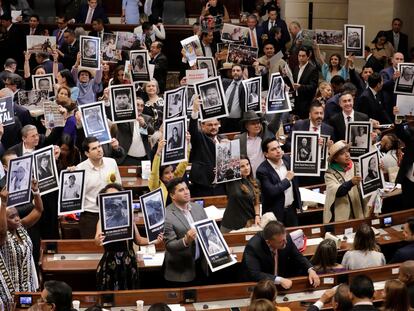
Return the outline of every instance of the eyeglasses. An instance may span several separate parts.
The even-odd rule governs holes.
[[[38,298],[36,302],[39,304],[50,304],[50,302],[49,302],[45,299],[43,297],[39,297],[41,298]]]

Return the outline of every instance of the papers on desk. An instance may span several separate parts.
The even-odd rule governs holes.
[[[374,282],[374,289],[377,290],[383,290],[385,287],[385,282],[387,281],[381,281],[377,282]]]
[[[206,212],[208,218],[214,220],[218,220],[223,218],[225,208],[218,208],[213,205],[212,205],[205,208],[204,209],[205,213]]]
[[[85,254],[54,254],[53,257],[47,257],[47,261],[57,261],[66,260],[70,261],[89,260],[100,260],[102,256],[102,254],[100,253],[87,253]]]
[[[325,203],[325,198],[326,198],[325,194],[320,193],[313,191],[309,189],[300,187],[299,189],[301,197],[302,202],[313,202],[318,203],[324,205]]]
[[[193,305],[195,310],[206,310],[205,306],[208,306],[207,310],[216,309],[229,309],[233,307],[245,307],[249,306],[250,302],[250,298],[246,298],[244,299],[235,299],[229,300],[213,301],[198,303],[194,303]]]
[[[395,225],[390,228],[394,229],[395,231],[402,232],[403,230],[403,225],[401,224],[397,225]]]
[[[185,307],[180,305],[181,304],[168,304],[168,305],[171,310],[172,311],[185,311],[186,309]]]
[[[322,238],[310,238],[312,239],[307,239],[307,246],[318,245],[325,239]]]
[[[158,267],[162,266],[164,259],[164,252],[157,252],[156,254],[152,256],[150,255],[144,255],[144,265],[147,267]]]
[[[317,291],[313,291],[301,292],[289,294],[282,296],[277,296],[276,301],[278,303],[285,303],[287,302],[283,300],[286,296],[289,302],[298,301],[309,300],[311,299],[316,300],[321,297],[325,290],[315,290]]]

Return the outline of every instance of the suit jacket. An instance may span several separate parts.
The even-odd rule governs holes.
[[[359,73],[358,74],[354,68],[353,69],[349,69],[349,73],[350,81],[351,82],[355,85],[357,89],[357,93],[356,97],[358,98],[367,87],[367,83],[362,79]],[[341,110],[339,106],[339,111]]]
[[[287,140],[285,145],[286,150],[284,151],[289,152],[291,149],[291,139],[292,135],[291,135],[293,131],[309,131],[310,123],[310,119],[305,119],[301,120],[298,120],[293,126]],[[330,135],[331,140],[335,141],[334,136],[335,138],[334,131],[334,130],[332,126],[322,122],[321,127],[320,133],[323,135]]]
[[[398,49],[396,49],[397,52],[401,52],[408,61],[408,36],[404,33],[402,33],[400,32],[399,40]],[[386,31],[386,36],[388,41],[395,47],[394,41],[394,37],[392,29],[388,31]]]
[[[238,96],[239,94],[238,103],[239,104],[242,114],[246,111],[245,102],[245,90],[241,81],[243,80],[241,80],[239,81],[238,90]],[[230,79],[224,78],[222,81],[224,92],[226,92],[229,87],[234,80],[232,79]],[[229,100],[229,98],[226,99]]]
[[[318,70],[315,66],[308,62],[299,80],[298,79],[299,70],[299,66],[296,66],[293,71],[293,78],[295,82],[301,85],[297,91],[297,96],[295,91],[295,112],[299,115],[301,119],[307,119],[309,111],[309,107],[315,95],[318,84],[319,75]]]
[[[291,40],[290,35],[288,30],[287,25],[285,21],[279,18],[277,18],[275,22],[274,27],[278,27],[281,28],[282,38],[281,37],[280,43],[281,47],[285,47],[286,44]],[[263,34],[269,35],[269,20],[266,20],[268,21],[263,22],[262,26],[263,32]]]
[[[282,222],[284,221],[285,197],[284,191],[290,187],[292,187],[294,200],[292,206],[295,214],[297,209],[301,209],[302,205],[296,178],[294,178],[291,182],[286,178],[281,181],[275,170],[269,162],[265,159],[259,166],[256,172],[256,177],[260,182],[262,193],[262,206],[263,214],[267,212],[273,212],[278,220]],[[290,158],[288,155],[284,155],[282,159],[288,170],[290,169]]]
[[[389,263],[391,264],[395,263],[399,263],[404,262],[408,260],[414,260],[414,243],[412,242],[409,243],[409,244],[397,250]]]
[[[373,69],[374,72],[378,72],[379,73],[384,67],[382,63],[371,54],[371,56],[366,60],[365,67],[369,67]]]
[[[39,24],[37,28],[36,27],[34,34],[32,35],[43,35],[44,29],[44,27],[43,26]],[[29,35],[30,35],[30,27],[25,27],[24,31],[26,36]]]
[[[401,161],[399,170],[397,175],[396,182],[401,183],[406,179],[406,175],[409,170],[413,165],[414,161],[414,131],[412,128],[404,129],[404,124],[395,124],[395,134],[405,143],[404,155]]]
[[[150,59],[150,64],[154,64],[155,65],[154,72],[154,77],[157,81],[159,85],[160,93],[164,92],[166,88],[166,81],[168,70],[168,60],[166,56],[162,53],[161,53],[154,59]]]
[[[357,101],[357,105],[355,109],[360,112],[364,113],[369,116],[369,117],[379,121],[382,124],[387,124],[392,123],[392,119],[388,115],[383,104],[382,93],[380,92],[377,93],[377,99],[374,95],[370,88],[364,90],[360,97],[359,97]]]
[[[65,68],[71,70],[76,61],[77,55],[79,51],[79,40],[77,40],[72,44],[74,45],[70,45],[65,42],[62,45],[60,51],[64,54],[63,57],[59,57],[59,61],[62,63]]]
[[[352,311],[376,311],[378,310],[375,306],[371,305],[358,305],[354,306],[351,310]]]
[[[127,155],[132,143],[133,136],[134,130],[134,122],[124,122],[117,125],[118,129],[118,133],[117,138],[121,147],[125,150],[125,156]],[[147,125],[147,130],[148,134],[140,134],[145,149],[146,155],[150,160],[151,148],[148,139],[148,135],[152,135],[154,131],[152,124],[152,118],[146,115],[142,115]]]
[[[263,42],[261,38],[263,34],[263,29],[261,26],[257,25],[255,28],[256,32],[256,38],[257,46],[259,49],[259,54],[262,52],[263,48]],[[250,30],[249,33],[247,41],[247,45],[251,46]]]
[[[166,280],[177,282],[188,282],[193,281],[196,277],[195,257],[196,251],[196,242],[194,241],[186,247],[183,242],[183,238],[191,227],[181,210],[172,203],[166,209],[164,234],[165,252],[165,256],[163,265],[164,269],[164,276]],[[195,203],[189,203],[191,207],[191,211],[190,212],[194,221],[196,222],[207,218],[204,208]],[[203,258],[201,245],[198,245],[201,258]],[[205,260],[203,260],[203,265],[207,272]]]
[[[334,132],[335,142],[341,140],[345,140],[346,130],[345,121],[343,116],[342,111],[341,112],[335,115],[329,120],[329,124],[334,128]],[[354,120],[352,121],[369,121],[369,117],[365,114],[355,111],[354,112]]]
[[[0,47],[1,53],[0,59],[4,65],[4,61],[8,58],[12,58],[16,60],[18,68],[23,68],[24,61],[24,57],[23,52],[25,50],[26,42],[25,35],[23,31],[20,27],[15,24],[12,24],[9,30],[4,33],[0,41]]]
[[[393,76],[395,71],[393,67],[392,66],[384,69],[380,72],[381,75],[383,79],[383,84],[382,91],[384,104],[387,112],[389,116],[393,116],[393,108],[396,104],[396,99],[397,97],[395,93],[394,95],[394,90],[395,82],[393,78]]]
[[[263,236],[263,232],[259,232],[249,240],[244,250],[242,264],[245,268],[248,280],[257,282],[264,279],[274,280],[275,278],[274,272],[275,266],[274,257]],[[278,276],[287,277],[298,275],[307,275],[307,270],[313,266],[309,262],[298,250],[288,233],[287,236],[287,243],[285,248],[278,250]]]
[[[52,35],[56,37],[56,44],[58,48],[62,48],[61,47],[65,41],[64,40],[64,36],[63,32],[60,37],[59,39],[58,36],[58,35],[61,30],[59,29],[55,29],[54,31],[53,29]]]
[[[93,13],[92,20],[99,18],[102,19],[104,24],[109,24],[109,20],[102,6],[98,4]],[[84,4],[80,7],[78,15],[75,22],[84,24],[86,20],[89,8],[89,4]]]

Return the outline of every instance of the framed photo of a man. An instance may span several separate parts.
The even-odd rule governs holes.
[[[260,76],[258,77],[251,78],[247,80],[242,80],[242,82],[245,92],[245,110],[247,111],[251,110],[255,112],[261,112],[261,99],[262,77]]]
[[[212,57],[197,57],[196,60],[196,64],[198,69],[207,69],[208,71],[208,78],[214,77],[217,76],[217,71],[214,58]]]
[[[149,68],[149,58],[148,51],[146,50],[133,50],[135,51],[130,51],[130,56],[131,72],[133,80],[134,81],[149,81],[150,79]]]
[[[285,84],[283,79],[280,73],[273,73],[271,76],[271,80],[269,89],[267,93],[266,102],[266,113],[279,113],[291,111],[291,105],[288,94],[285,91]]]
[[[35,168],[35,172],[34,176],[38,181],[40,194],[43,195],[54,191],[59,188],[59,184],[56,163],[54,156],[54,149],[53,145],[51,145],[38,150],[33,152]]]
[[[156,241],[160,233],[164,232],[165,213],[165,209],[163,196],[161,188],[158,189],[140,196],[141,208],[143,215],[148,241],[150,244]]]
[[[100,213],[101,229],[105,237],[103,244],[118,241],[132,239],[134,230],[132,202],[132,190],[130,190],[112,193],[99,194],[98,198]]]
[[[167,142],[162,154],[162,161],[161,165],[164,165],[178,163],[187,160],[187,152],[186,133],[187,127],[186,116],[179,117],[165,120],[163,124],[163,137]]]
[[[371,144],[371,136],[370,134],[372,130],[372,126],[371,122],[367,121],[359,121],[355,122],[348,122],[346,130],[346,141],[350,146],[350,154],[352,159],[356,159],[360,156],[364,154],[369,152]]]
[[[84,190],[85,170],[69,171],[65,170],[61,172],[60,177],[60,181],[58,207],[58,215],[64,215],[74,213],[83,212]]]
[[[176,89],[167,91],[164,94],[164,98],[165,100],[163,109],[164,109],[163,113],[164,117],[164,119],[170,119],[175,117],[184,116],[185,114],[185,95],[186,89],[185,87],[181,87]]]
[[[132,84],[122,84],[118,85],[110,86],[110,97],[111,107],[112,121],[115,123],[128,122],[133,121],[138,117],[136,102],[136,95],[135,86]]]
[[[228,116],[228,111],[227,102],[225,94],[222,83],[221,77],[215,77],[204,81],[193,84],[195,88],[197,96],[201,96],[202,103],[200,109],[200,119],[204,121]]]
[[[291,167],[296,176],[320,176],[320,167],[321,163],[320,158],[319,133],[303,131],[292,131],[292,148],[291,163]]]
[[[346,58],[351,53],[357,58],[364,58],[365,34],[365,25],[356,25],[344,24],[345,43],[345,47],[344,52]]]
[[[46,74],[42,75],[32,75],[32,83],[33,87],[35,90],[39,90],[48,91],[49,93],[53,93],[54,91],[54,78],[53,74]]]
[[[236,263],[237,261],[231,254],[227,244],[217,225],[215,221],[210,219],[206,219],[197,222],[193,224],[197,232],[198,240],[201,246],[203,252],[210,268],[213,273]]]
[[[83,128],[85,133],[85,137],[94,136],[99,140],[101,144],[109,143],[111,141],[111,137],[108,125],[103,102],[97,102],[79,106],[79,110],[81,113],[81,117]]]
[[[100,67],[100,54],[101,39],[98,37],[84,36],[80,36],[80,54],[81,52],[80,66],[83,67],[97,69]]]
[[[378,150],[374,150],[361,156],[358,158],[359,162],[359,166],[362,179],[361,182],[361,188],[363,197],[365,197],[376,191],[384,188],[384,178],[382,172],[380,168],[380,155]]]
[[[24,156],[9,160],[9,168],[7,176],[7,188],[9,195],[7,204],[9,208],[10,207],[22,204],[28,203],[30,202],[31,186],[32,172],[33,154]]]
[[[407,95],[414,95],[414,63],[401,63],[399,64],[398,65],[398,71],[400,72],[400,76],[397,79],[395,83],[394,89],[394,93],[398,94]]]

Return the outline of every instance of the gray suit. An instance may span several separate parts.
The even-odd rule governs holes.
[[[165,250],[164,267],[164,278],[169,281],[176,282],[192,282],[196,277],[196,268],[194,259],[196,250],[196,244],[194,240],[188,247],[184,245],[183,239],[185,235],[191,228],[182,211],[173,203],[167,206],[166,211],[164,235]],[[190,203],[191,207],[191,216],[195,222],[208,218],[203,208],[203,207],[195,203]],[[206,261],[203,259],[203,269],[207,268]],[[201,246],[199,244],[200,256],[203,256]]]

